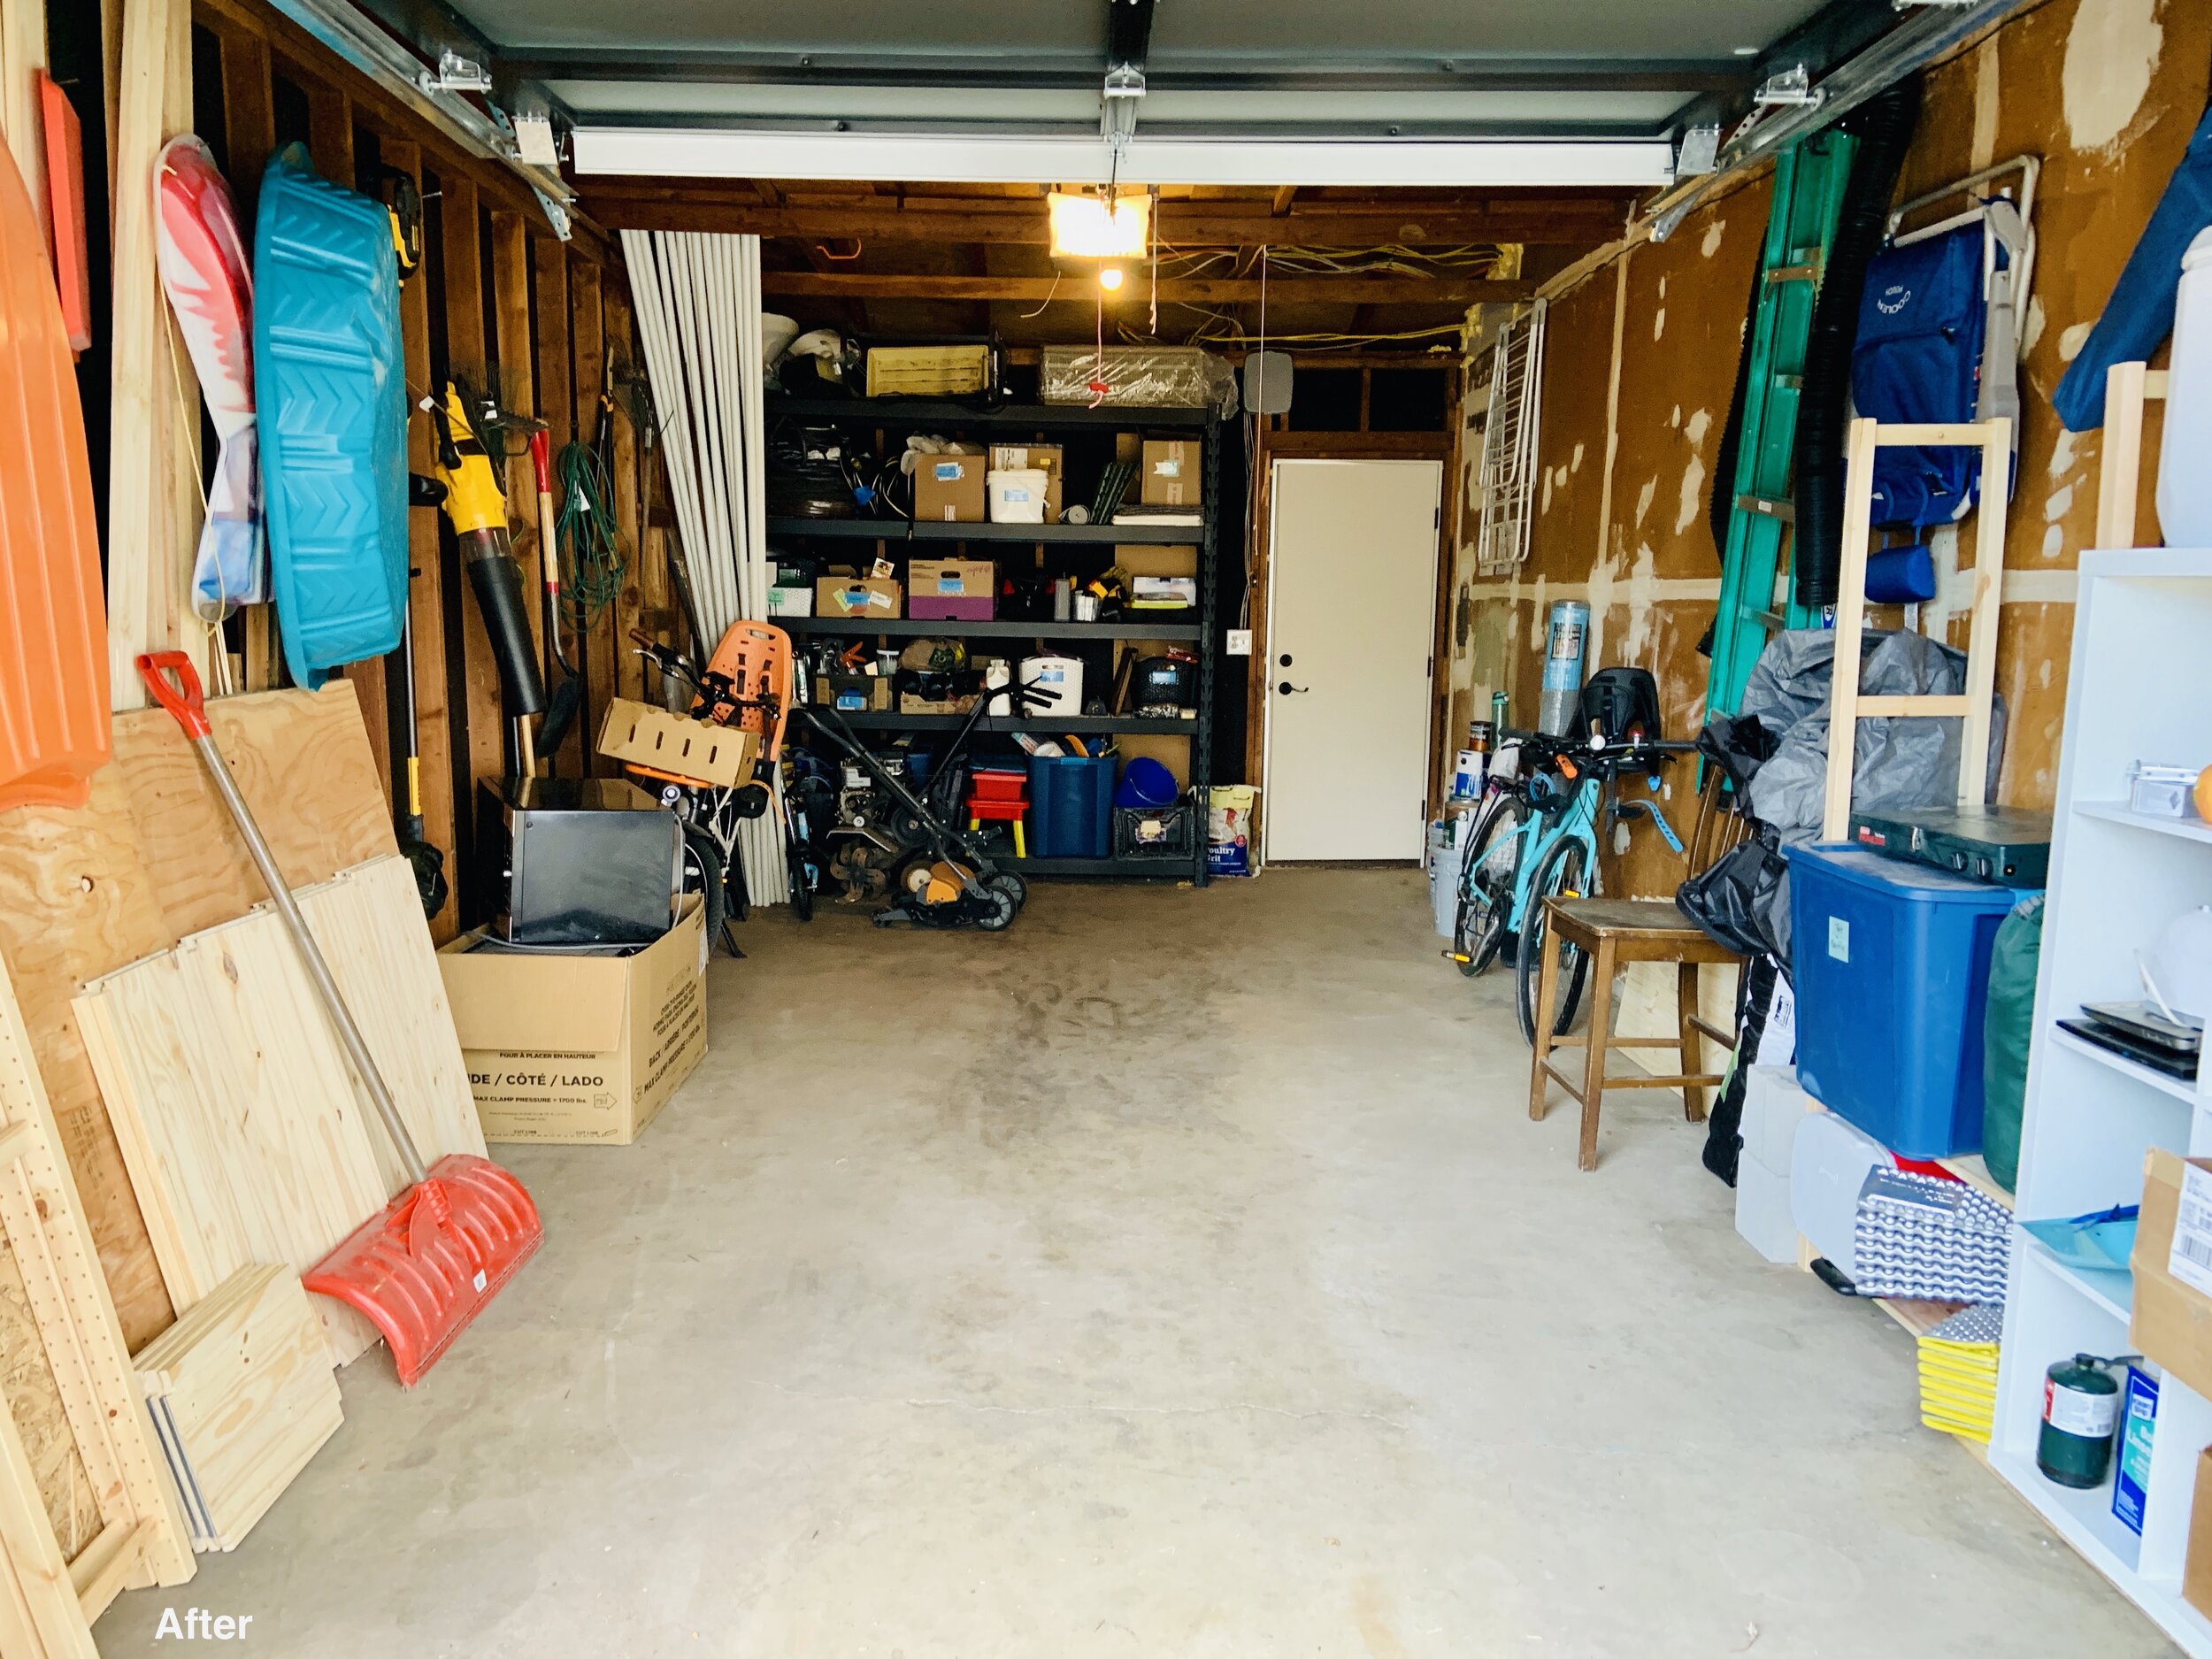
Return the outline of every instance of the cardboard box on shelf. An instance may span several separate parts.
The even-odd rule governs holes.
[[[769,617],[810,617],[814,610],[815,590],[811,586],[796,587],[775,586],[768,589],[768,613]]]
[[[1039,471],[1047,474],[1044,522],[1058,523],[1064,505],[1064,446],[1035,444],[992,445],[988,452],[988,470],[997,472]]]
[[[844,713],[888,711],[892,706],[892,680],[886,676],[864,674],[832,673],[814,676],[814,701]]]
[[[898,696],[898,711],[902,714],[942,715],[966,715],[973,710],[979,692],[963,695],[945,699],[929,699],[911,691],[902,691]]]
[[[2185,1159],[2155,1147],[2147,1156],[2137,1236],[2130,1262],[2134,1288],[2130,1331],[2131,1342],[2143,1354],[2199,1394],[2212,1394],[2212,1272],[2200,1263],[2212,1260],[2212,1233],[2202,1221],[2212,1205],[2212,1159]],[[2184,1205],[2185,1187],[2193,1202]]]
[[[2201,1614],[2212,1618],[2212,1446],[2200,1452],[2197,1461],[2181,1587],[2183,1599]]]
[[[630,699],[616,697],[610,702],[595,747],[600,754],[657,775],[722,787],[733,787],[751,779],[759,738],[735,726],[718,726]]]
[[[909,617],[918,619],[991,620],[995,615],[996,566],[988,560],[911,558],[908,564],[906,594]]]
[[[979,449],[965,445],[955,452],[917,456],[913,472],[914,517],[918,522],[985,522],[987,516],[987,457]]]
[[[815,595],[817,614],[825,617],[878,621],[899,619],[901,613],[902,588],[898,582],[873,577],[861,578],[823,577],[817,580]]]
[[[1203,494],[1199,440],[1145,440],[1142,448],[1140,500],[1144,504],[1164,506],[1198,506]]]
[[[681,921],[654,943],[629,956],[515,949],[478,933],[463,935],[439,952],[439,964],[487,1141],[625,1145],[634,1141],[707,1053],[703,978],[708,952],[703,904],[694,897]]]

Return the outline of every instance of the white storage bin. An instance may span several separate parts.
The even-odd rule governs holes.
[[[1770,1263],[1791,1264],[1796,1261],[1799,1233],[1793,1217],[1789,1173],[1773,1170],[1747,1156],[1740,1160],[1735,1196],[1735,1224],[1738,1233]]]
[[[1048,472],[1035,468],[987,472],[986,478],[989,518],[992,522],[1038,524],[1045,522],[1045,507],[1051,478]]]
[[[1894,1159],[1886,1148],[1836,1115],[1824,1111],[1801,1120],[1794,1139],[1790,1173],[1791,1210],[1795,1229],[1809,1241],[1816,1256],[1824,1256],[1847,1276],[1853,1272],[1854,1240],[1859,1194],[1867,1174],[1876,1167],[1894,1167]]]
[[[1742,1156],[1785,1178],[1790,1174],[1795,1140],[1807,1116],[1824,1110],[1820,1102],[1799,1084],[1793,1066],[1754,1065],[1747,1071],[1741,1118]]]

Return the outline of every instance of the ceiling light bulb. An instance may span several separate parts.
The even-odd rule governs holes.
[[[1099,273],[1100,288],[1109,292],[1118,291],[1123,287],[1125,273],[1118,265],[1104,265]]]

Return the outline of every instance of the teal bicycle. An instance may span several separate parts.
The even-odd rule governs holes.
[[[1601,827],[1647,816],[1678,856],[1684,846],[1653,799],[1619,799],[1616,782],[1622,773],[1641,772],[1655,794],[1661,767],[1695,746],[1683,743],[1633,742],[1607,745],[1567,741],[1540,733],[1512,733],[1520,745],[1520,776],[1497,782],[1478,817],[1463,854],[1452,955],[1465,975],[1479,975],[1508,952],[1515,962],[1517,1017],[1524,1039],[1533,1044],[1537,994],[1546,941],[1544,901],[1555,896],[1594,896],[1601,889],[1597,841]],[[1589,965],[1582,950],[1562,947],[1554,1035],[1571,1029],[1586,983]]]

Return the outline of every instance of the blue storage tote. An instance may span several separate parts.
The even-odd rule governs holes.
[[[2034,890],[1993,885],[1841,844],[1790,848],[1793,981],[1796,1006],[1798,1078],[1804,1087],[1828,1107],[1904,1157],[1930,1158],[1978,1150],[1983,1109],[1983,1025],[1994,933],[2009,909]]]
[[[1110,854],[1112,799],[1116,780],[1116,760],[1111,757],[1037,757],[1029,759],[1031,802],[1026,836],[1031,856],[1105,858]]]

